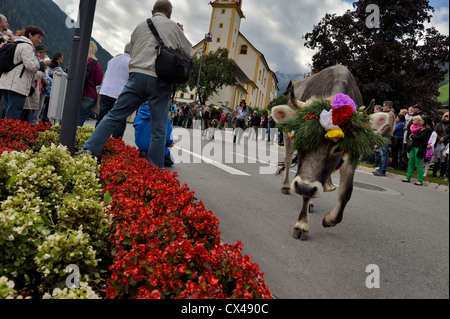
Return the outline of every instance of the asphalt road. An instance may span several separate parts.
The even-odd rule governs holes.
[[[180,163],[169,169],[178,173],[180,181],[188,185],[205,204],[220,220],[221,239],[229,244],[240,240],[245,246],[243,253],[249,255],[265,274],[265,280],[275,297],[283,299],[314,298],[449,298],[449,200],[448,193],[416,186],[385,177],[376,177],[369,173],[357,171],[352,199],[347,206],[342,223],[333,228],[322,228],[322,217],[336,205],[337,192],[327,193],[320,199],[315,200],[315,212],[309,216],[310,233],[307,241],[295,240],[291,235],[303,200],[297,195],[284,195],[280,193],[281,179],[271,174],[260,174],[260,168],[269,166],[260,162],[248,163],[255,159],[255,155],[246,152],[246,157],[237,156],[230,141],[221,143],[216,138],[216,142],[192,142],[189,153],[182,153],[181,148],[187,149],[185,141],[180,141],[172,151],[189,156],[191,162],[200,162],[202,151],[209,151],[215,143],[222,144],[222,158],[232,155],[235,162],[244,159],[244,163],[233,164],[210,160],[212,154],[206,155],[200,163]],[[133,127],[128,125],[125,141],[133,145]],[[339,185],[339,174],[333,174],[333,183]],[[378,278],[379,288],[368,288],[367,283],[377,283]],[[284,152],[281,148],[277,150],[278,159],[282,160]],[[260,143],[257,147],[264,148],[266,143]]]

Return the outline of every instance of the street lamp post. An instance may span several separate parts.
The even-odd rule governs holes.
[[[201,73],[203,60],[204,54],[206,47],[206,42],[212,42],[212,36],[210,32],[206,34],[205,33],[205,37],[203,41],[203,46],[201,60],[198,74],[198,78],[197,83],[195,96],[194,103],[197,104],[198,93],[199,89]]]
[[[86,68],[86,64],[91,36],[92,29],[96,5],[96,0],[81,0],[79,7],[79,26],[75,30],[73,41],[70,65],[67,87],[67,91],[64,103],[63,117],[61,123],[61,131],[59,143],[67,147],[72,154],[74,153],[75,141],[78,119],[80,105]]]

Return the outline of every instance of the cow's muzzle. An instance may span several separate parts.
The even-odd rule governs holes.
[[[300,177],[298,175],[293,181],[291,187],[292,191],[304,197],[309,198],[317,198],[322,196],[323,192],[323,187],[321,183],[319,182],[310,182],[302,181]]]

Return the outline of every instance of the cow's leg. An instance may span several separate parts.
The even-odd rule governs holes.
[[[290,132],[283,132],[284,137],[285,155],[285,170],[283,179],[281,193],[289,195],[290,193],[290,176],[289,176],[292,163],[292,155],[293,151],[292,147],[292,141],[290,137]]]
[[[293,237],[296,239],[306,240],[308,236],[309,232],[308,217],[308,212],[310,208],[311,199],[303,197],[303,203],[301,211],[297,222],[294,227]]]
[[[314,211],[314,200],[312,199],[311,198],[309,202],[308,211],[309,213],[313,213]]]
[[[353,189],[353,183],[355,171],[350,163],[350,160],[347,160],[342,167],[340,171],[340,183],[337,203],[334,209],[328,214],[323,218],[323,223],[322,223],[324,227],[332,227],[336,225],[342,221],[344,209],[351,197]]]

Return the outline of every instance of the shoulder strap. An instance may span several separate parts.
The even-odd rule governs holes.
[[[148,17],[147,22],[147,23],[150,29],[156,38],[160,45],[160,46],[164,46],[164,43],[156,29],[150,17],[149,19]]]
[[[93,59],[87,66],[85,76],[84,86],[86,87],[89,79],[90,75],[98,62],[97,60]]]
[[[87,65],[86,76],[87,77],[89,77],[90,74],[95,67],[98,61],[94,59]]]

